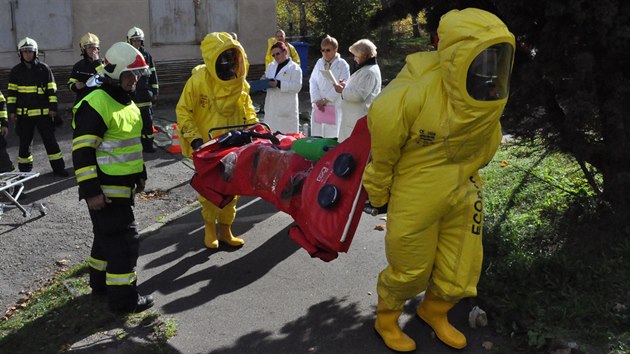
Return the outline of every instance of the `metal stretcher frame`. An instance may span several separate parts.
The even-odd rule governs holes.
[[[21,210],[24,217],[30,216],[31,210],[36,207],[39,210],[41,215],[45,215],[47,212],[47,207],[41,203],[33,203],[27,210],[18,200],[24,189],[24,182],[35,178],[39,176],[40,172],[6,172],[4,173],[0,173],[0,193],[11,202],[9,204],[0,202],[0,217],[4,212],[4,208],[11,207],[15,207]]]

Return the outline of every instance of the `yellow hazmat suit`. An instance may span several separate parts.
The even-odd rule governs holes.
[[[405,67],[373,103],[368,114],[368,123],[372,136],[372,160],[364,172],[363,181],[373,207],[388,204],[387,232],[385,242],[388,265],[379,275],[377,290],[379,297],[376,328],[391,349],[406,351],[415,349],[415,343],[403,333],[385,323],[393,313],[396,320],[405,302],[426,289],[425,302],[418,311],[419,316],[432,326],[439,338],[447,344],[460,349],[466,345],[465,337],[459,333],[444,333],[424,310],[428,306],[430,312],[444,304],[441,318],[452,331],[445,314],[460,298],[475,296],[482,263],[482,239],[483,217],[481,182],[477,171],[490,161],[498,147],[502,137],[499,119],[506,104],[514,47],[514,37],[497,17],[485,11],[470,8],[461,11],[453,10],[443,16],[438,27],[439,44],[436,52],[417,53],[407,56]],[[478,73],[480,66],[485,66],[485,73]]]
[[[197,139],[202,139],[205,144],[209,139],[208,131],[216,127],[258,122],[249,91],[249,86],[246,80],[249,65],[246,54],[240,43],[224,32],[215,32],[207,35],[201,44],[201,52],[205,65],[196,67],[184,88],[176,108],[177,121],[183,155],[190,158],[192,153],[191,142]],[[232,245],[242,244],[242,240],[235,242],[229,226],[233,223],[236,213],[236,199],[224,208],[220,209],[199,195],[199,200],[202,205],[202,214],[206,224],[206,233],[205,242],[207,247],[212,248],[219,247],[214,225],[218,223],[219,231],[218,239]],[[225,76],[217,70],[225,53],[230,53],[230,76]],[[225,132],[225,129],[211,132],[215,137]]]

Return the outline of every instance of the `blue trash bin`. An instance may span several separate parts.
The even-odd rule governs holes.
[[[300,65],[302,72],[303,76],[307,76],[308,74],[308,56],[309,44],[305,42],[290,42],[290,44],[294,46],[300,58],[301,65]]]

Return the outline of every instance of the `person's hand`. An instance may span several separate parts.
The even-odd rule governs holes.
[[[101,210],[107,206],[105,205],[111,203],[111,200],[108,198],[103,194],[102,194],[97,195],[92,197],[86,198],[87,205],[89,210],[94,210],[96,211]]]
[[[336,92],[338,93],[342,93],[343,89],[345,88],[346,84],[343,80],[339,80],[339,83],[337,85],[333,85]]]
[[[54,127],[59,127],[63,125],[63,121],[61,117],[62,116],[57,115],[57,112],[53,111],[49,111],[49,115],[51,118]]]
[[[326,103],[327,105],[327,100],[325,99],[321,99],[315,102],[315,103],[318,109],[323,112],[325,109]]]
[[[388,206],[387,202],[385,205],[378,207],[373,206],[370,202],[369,200],[365,203],[363,211],[368,214],[375,216],[382,214],[386,214],[387,212]]]
[[[158,95],[153,95],[155,96],[152,96],[151,100],[153,105],[155,105],[157,101]]]
[[[194,150],[198,150],[203,144],[203,139],[199,138],[195,139],[190,143],[192,149]]]
[[[144,191],[146,186],[146,180],[143,178],[141,178],[137,180],[136,184],[135,193],[140,193]]]
[[[84,88],[86,86],[85,83],[81,82],[76,82],[75,84],[75,88],[78,90],[80,90]]]
[[[12,113],[9,115],[9,119],[11,122],[15,122],[17,119],[17,115],[16,113]]]
[[[0,129],[0,134],[4,137],[6,137],[8,134],[8,130],[9,130],[7,126],[2,126]]]
[[[272,79],[270,79],[269,82],[269,86],[274,88],[277,87],[278,84],[276,80]]]

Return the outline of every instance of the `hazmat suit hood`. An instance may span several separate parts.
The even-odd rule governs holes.
[[[497,107],[504,107],[507,102],[510,74],[512,66],[515,42],[514,36],[497,16],[488,12],[474,8],[469,8],[462,10],[452,10],[443,16],[438,27],[439,42],[437,51],[442,79],[452,110],[465,121],[487,112],[498,112]],[[490,99],[481,98],[471,91],[471,82],[482,73],[475,73],[476,63],[489,61],[478,57],[488,55],[488,51],[493,53],[491,78],[487,80],[494,97]]]
[[[249,86],[246,79],[249,67],[249,63],[244,50],[240,43],[232,38],[231,35],[225,32],[214,32],[207,34],[201,44],[201,52],[205,65],[208,83],[212,96],[220,106],[218,109],[224,115],[231,115],[230,110],[234,110],[237,106],[237,102],[242,91],[249,92]],[[230,56],[233,64],[228,70],[232,70],[232,75],[228,78],[216,69],[221,69],[221,64],[227,53]],[[192,72],[199,71],[198,68]]]

